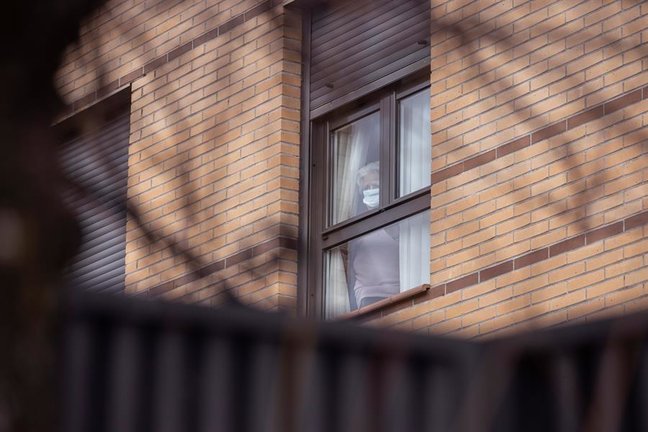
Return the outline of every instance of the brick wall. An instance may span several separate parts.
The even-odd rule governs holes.
[[[56,82],[73,113],[126,85],[131,85],[131,130],[129,160],[129,200],[138,210],[141,220],[129,219],[127,235],[126,280],[129,292],[208,303],[218,302],[222,296],[223,280],[241,300],[267,308],[294,308],[296,293],[296,252],[298,193],[300,58],[300,17],[282,7],[278,1],[218,1],[210,2],[180,1],[154,3],[139,1],[112,1],[86,25],[79,45],[69,50]],[[187,265],[188,258],[169,245],[174,245],[198,258],[202,264],[200,270]],[[144,234],[147,230],[162,238],[154,242]]]
[[[77,102],[78,106],[89,103],[97,90],[109,91],[110,87],[129,83],[138,70],[147,65],[146,72],[150,72],[167,56],[175,57],[187,49],[186,45],[196,41],[196,47],[207,37],[218,36],[218,31],[214,36],[214,30],[225,24],[231,28],[241,21],[240,16],[255,9],[258,5],[266,3],[258,0],[219,0],[207,2],[195,0],[157,0],[150,2],[139,0],[108,0],[103,8],[96,12],[94,16],[83,25],[80,31],[80,44],[69,47],[58,74],[57,83],[60,92],[69,103]]]
[[[633,1],[450,1],[432,0],[431,95],[433,178],[431,209],[431,288],[424,295],[380,312],[383,317],[371,317],[373,322],[433,333],[448,333],[471,337],[625,313],[648,306],[646,258],[648,170],[646,124],[648,108],[648,63],[645,44],[648,33],[648,5]]]
[[[645,41],[648,25],[648,6],[635,1],[431,1],[431,103],[433,158],[431,217],[431,288],[421,295],[391,305],[367,317],[372,323],[422,331],[474,337],[629,312],[646,306],[644,256],[648,218],[644,118],[648,105],[648,80]],[[174,2],[112,1],[83,28],[81,43],[69,50],[56,81],[73,114],[125,85],[132,88],[129,197],[141,212],[142,222],[128,221],[127,281],[130,292],[209,303],[219,302],[224,282],[243,300],[269,308],[293,308],[296,294],[296,256],[299,138],[300,18],[274,1],[221,1],[209,2]],[[187,266],[186,259],[163,242],[177,243],[205,263],[199,272]],[[140,226],[161,235],[163,241],[150,242]]]

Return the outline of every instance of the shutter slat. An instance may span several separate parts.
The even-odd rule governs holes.
[[[313,29],[313,39],[317,39],[318,44],[313,46],[312,51],[313,59],[321,54],[332,41],[340,38],[347,34],[351,36],[366,31],[371,28],[371,23],[381,23],[389,19],[382,15],[389,14],[390,9],[394,11],[390,16],[396,16],[401,13],[408,5],[411,0],[405,2],[400,4],[394,4],[390,2],[381,1],[376,3],[373,7],[365,2],[359,2],[360,8],[353,11],[349,9],[353,6],[349,5],[342,15],[336,13],[336,19],[329,26]]]
[[[361,0],[313,10],[312,24],[311,77],[310,98],[311,116],[319,116],[347,102],[351,94],[358,98],[405,77],[412,72],[412,67],[427,59],[429,64],[430,52],[429,45],[417,42],[430,40],[430,6],[427,0],[407,0],[403,1],[387,0],[371,1]]]
[[[376,47],[376,43],[372,40],[365,40],[362,45],[359,44],[355,49],[362,50],[358,55],[358,61],[341,69],[334,66],[330,67],[323,67],[321,72],[316,76],[311,76],[313,91],[318,90],[324,87],[326,83],[330,82],[337,83],[346,76],[351,71],[357,71],[367,67],[375,68],[377,64],[384,60],[384,52]],[[385,42],[390,43],[388,50],[394,52],[402,53],[422,49],[417,44],[421,29],[427,28],[427,23],[422,23],[418,22],[418,16],[412,19],[412,25],[404,32],[393,32]]]
[[[59,154],[61,167],[68,179],[89,191],[99,191],[101,195],[100,199],[71,190],[63,191],[63,198],[76,215],[81,231],[82,241],[79,252],[69,265],[65,276],[68,284],[76,288],[118,292],[124,290],[125,266],[126,219],[125,205],[127,186],[128,162],[129,115],[124,114],[108,122],[100,129],[73,139],[63,145]]]
[[[415,46],[411,45],[407,49],[382,58],[374,63],[363,66],[355,65],[344,77],[337,80],[335,88],[342,91],[346,94],[351,90],[370,83],[392,72],[400,69],[400,65],[408,64],[427,56],[427,51]],[[326,97],[329,89],[325,86],[312,90],[313,101],[321,97]],[[405,57],[399,58],[402,54]],[[396,64],[399,59],[400,64]]]
[[[417,17],[419,22],[425,22],[418,16],[427,6],[419,4],[413,7],[411,0],[396,7],[386,4],[381,7],[371,9],[349,24],[348,28],[343,28],[344,32],[336,27],[318,39],[318,44],[312,47],[312,60],[319,63],[331,60],[331,50],[342,51],[352,53],[357,44],[368,40],[366,33],[370,32],[372,36],[381,36],[386,31],[392,33],[401,31],[400,23],[412,17]]]
[[[388,82],[384,80],[381,84],[382,87],[401,78],[414,71],[400,74],[399,72],[406,70],[405,67],[411,64],[414,64],[421,60],[427,60],[427,51],[418,50],[413,53],[405,57],[401,63],[395,64],[387,59],[380,63],[385,65],[369,74],[365,75],[361,72],[352,75],[357,78],[354,82],[349,78],[350,84],[336,89],[340,98],[375,82],[387,77],[391,78]],[[312,105],[316,107],[325,105],[333,100],[330,93],[325,93],[318,97],[313,99]],[[360,94],[354,97],[360,97]]]

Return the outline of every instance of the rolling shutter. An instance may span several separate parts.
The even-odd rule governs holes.
[[[64,199],[75,213],[80,224],[82,235],[82,244],[79,252],[66,273],[66,282],[70,287],[99,291],[121,292],[124,288],[125,268],[126,213],[125,211],[128,162],[129,114],[122,114],[106,123],[95,131],[68,141],[61,149],[60,158],[63,171],[69,179],[89,191],[99,192],[98,197],[72,190],[66,190]]]
[[[429,39],[430,35],[430,9],[429,0],[361,0],[329,3],[313,11],[311,30],[311,51],[310,102],[312,118],[402,78],[424,67],[429,67],[430,57]]]

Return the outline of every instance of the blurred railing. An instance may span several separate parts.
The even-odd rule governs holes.
[[[239,308],[211,309],[86,293],[72,296],[66,305],[62,356],[61,397],[62,430],[66,432],[97,431],[141,432],[212,431],[356,431],[577,431],[648,430],[648,411],[645,406],[648,379],[646,335],[648,316],[637,316],[479,343],[378,330],[340,322],[313,322]]]

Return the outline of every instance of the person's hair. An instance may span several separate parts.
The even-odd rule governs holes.
[[[379,173],[379,161],[374,161],[367,164],[359,169],[357,175],[357,184],[360,185],[361,183],[362,178],[363,178],[371,172],[375,172]]]

